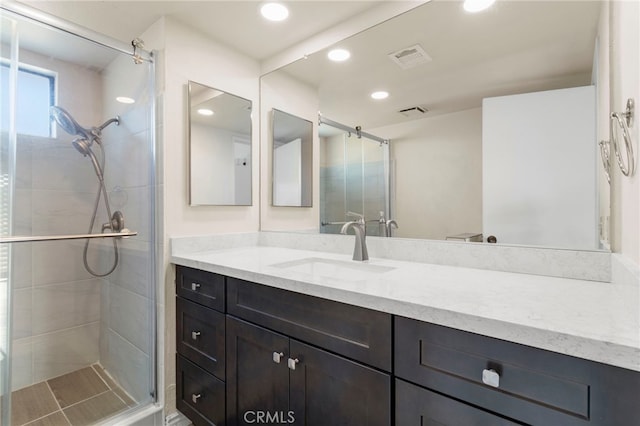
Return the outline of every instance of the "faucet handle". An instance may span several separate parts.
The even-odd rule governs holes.
[[[364,223],[365,219],[364,215],[362,214],[349,211],[347,211],[345,216],[349,216],[358,218],[358,222],[363,223]]]

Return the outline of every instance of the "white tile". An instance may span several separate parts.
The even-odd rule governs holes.
[[[67,241],[41,242],[32,245],[32,261],[33,285],[37,286],[58,283],[70,282],[80,280],[92,278],[91,274],[86,271],[83,262],[83,255],[84,241],[80,240]],[[99,247],[96,243],[92,242],[89,251],[89,262],[94,268],[102,270],[101,266],[104,261],[95,247]]]
[[[152,210],[152,205],[150,204],[152,187],[147,186],[145,187],[108,187],[109,193],[110,204],[112,212],[119,211],[123,213],[125,221],[125,227],[138,233],[134,240],[141,241],[150,241],[151,226],[152,224],[150,218]]]
[[[94,207],[96,196],[96,192],[79,192],[44,190],[34,190],[32,205],[32,227],[34,235],[79,234],[87,233]],[[100,224],[107,221],[107,216],[104,209],[99,209],[94,229],[99,229]]]
[[[133,135],[122,135],[127,144],[121,144],[110,146],[105,149],[106,153],[105,170],[105,180],[108,187],[112,188],[116,186],[125,187],[130,187],[145,186],[149,185],[149,175],[151,164],[151,154],[149,142],[149,138],[150,132],[146,131]]]
[[[82,192],[93,192],[97,186],[97,178],[91,160],[87,157],[83,157],[71,144],[71,137],[61,137],[57,139],[47,139],[35,140],[32,156],[32,181],[33,189],[40,190],[64,190]]]
[[[32,235],[32,191],[29,189],[16,189],[15,192],[13,216],[13,223],[14,227],[13,231],[15,235]]]
[[[34,380],[38,382],[70,372],[90,365],[99,361],[99,322],[86,325],[58,332],[33,337],[34,371]]]
[[[31,338],[26,338],[24,339],[14,340],[12,344],[12,364],[11,387],[12,391],[29,386],[35,383],[33,376],[33,359],[32,342]]]
[[[91,279],[76,282],[37,287],[33,291],[33,334],[36,335],[69,328],[99,321],[100,317],[100,297],[102,281],[98,279]]]
[[[12,288],[15,290],[21,288],[30,288],[32,284],[32,247],[34,243],[20,243],[16,244],[11,244],[11,278]]]
[[[31,288],[13,290],[12,317],[12,321],[13,339],[19,339],[32,336],[32,292]]]
[[[152,246],[151,244],[135,240],[134,237],[126,240],[122,240],[119,245],[120,254],[118,267],[109,278],[110,281],[125,289],[126,289],[148,298],[153,294],[153,283],[151,279],[151,257],[153,254],[151,250]]]
[[[111,285],[110,289],[109,318],[109,327],[133,344],[144,353],[151,354],[150,341],[150,312],[152,301],[146,298],[127,290],[121,288],[116,285]]]
[[[150,399],[150,358],[133,345],[110,329],[108,337],[109,356],[107,360],[102,360],[102,364],[112,377],[137,401],[142,403]]]

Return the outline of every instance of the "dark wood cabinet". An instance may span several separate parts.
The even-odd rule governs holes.
[[[504,426],[520,425],[605,426],[636,426],[640,417],[640,373],[459,330],[189,268],[178,266],[176,270],[177,296],[177,406],[196,426],[273,424],[364,426]]]
[[[518,423],[437,393],[411,384],[396,378],[395,385],[395,394],[396,426],[512,426],[523,425],[523,423]]]
[[[395,376],[507,418],[530,425],[597,426],[636,426],[640,417],[640,373],[531,347],[397,316],[395,322]]]
[[[221,426],[225,424],[225,409],[224,405],[225,395],[225,383],[218,379],[177,353],[176,358],[176,371],[177,375],[176,392],[176,400],[177,408],[189,418],[195,426]]]
[[[289,336],[385,371],[392,371],[392,316],[389,314],[351,305],[253,283],[233,278],[227,278],[227,310],[229,314],[263,326]]]
[[[270,424],[289,423],[308,426],[333,424],[345,426],[382,426],[391,424],[390,376],[387,374],[256,325],[228,316],[227,321],[227,402],[228,425],[255,424],[257,416],[272,420]]]

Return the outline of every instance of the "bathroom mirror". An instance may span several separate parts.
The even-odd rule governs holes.
[[[273,172],[272,181],[272,206],[312,207],[312,167],[313,123],[309,121],[276,109],[272,109],[272,168]]]
[[[189,194],[191,206],[212,205],[228,205],[247,206],[252,204],[252,196],[251,119],[252,105],[251,101],[189,80],[188,86],[189,110]]]
[[[582,186],[571,194],[551,194],[558,199],[567,199],[578,193],[589,195],[588,243],[551,243],[529,239],[504,241],[498,234],[498,243],[590,250],[607,249],[609,205],[609,191],[597,153],[597,140],[607,137],[606,120],[598,126],[594,117],[606,116],[608,89],[608,51],[603,46],[599,57],[597,45],[603,3],[596,1],[498,1],[488,10],[475,14],[464,12],[462,2],[434,0],[263,76],[272,82],[287,79],[305,84],[317,97],[315,101],[323,117],[391,141],[385,145],[350,132],[323,125],[318,126],[320,143],[320,183],[313,186],[321,194],[317,232],[337,232],[339,225],[322,225],[347,220],[346,210],[365,212],[367,220],[377,220],[381,214],[398,222],[393,237],[443,240],[450,236],[483,233],[485,242],[490,234],[483,230],[485,210],[490,201],[483,198],[483,177],[486,170],[483,136],[484,99],[591,86],[594,102],[592,120],[584,125],[593,129],[587,141],[589,153],[583,158],[590,177],[579,180]],[[510,225],[518,222],[525,215],[543,208],[533,201],[530,205],[514,205],[510,212],[504,212],[501,222]],[[342,62],[328,61],[328,52],[336,47],[350,51],[352,57]],[[552,223],[561,233],[575,224],[561,222],[559,217],[547,216],[538,229]],[[563,162],[566,174],[572,178],[577,170],[577,155]],[[508,150],[502,150],[499,165],[515,164]],[[568,153],[556,150],[548,153],[549,166]],[[388,91],[387,99],[375,100],[369,96],[375,91]],[[344,203],[342,211],[331,217],[326,213]],[[344,192],[327,196],[324,191],[339,187]],[[355,193],[356,204],[349,204],[350,193]],[[544,171],[547,164],[539,163],[536,169]],[[338,163],[330,163],[330,158],[338,158]],[[290,99],[295,95],[283,89]]]

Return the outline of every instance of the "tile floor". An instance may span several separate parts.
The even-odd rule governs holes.
[[[103,369],[98,363],[94,365],[12,392],[12,426],[88,426],[136,405],[135,401],[124,392]]]

